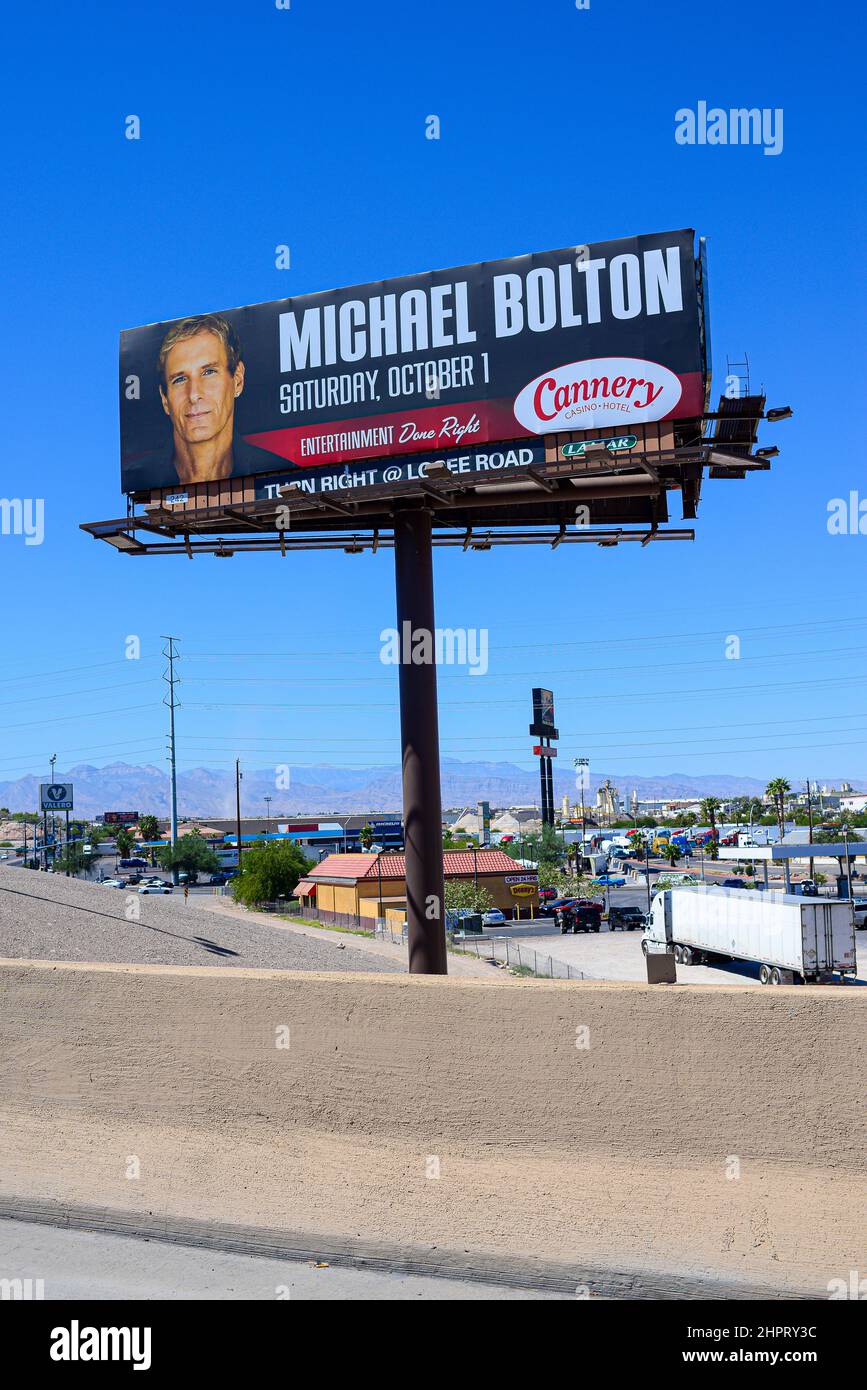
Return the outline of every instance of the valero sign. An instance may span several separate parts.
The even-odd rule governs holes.
[[[40,784],[40,810],[44,812],[62,810],[71,810],[73,806],[73,784]]]

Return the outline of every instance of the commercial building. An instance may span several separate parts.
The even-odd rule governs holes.
[[[338,920],[342,917],[384,918],[388,921],[402,923],[406,915],[405,855],[382,852],[370,854],[333,854],[318,863],[296,887],[296,897],[316,908],[325,920]],[[460,881],[476,884],[487,891],[494,907],[500,908],[508,918],[534,913],[538,903],[537,874],[523,869],[502,850],[480,850],[475,851],[445,852],[443,856],[445,882]]]
[[[346,814],[326,816],[289,817],[275,812],[269,817],[241,817],[242,848],[261,840],[287,840],[297,843],[305,856],[315,861],[331,853],[349,853],[362,849],[361,834],[368,825],[375,843],[386,849],[397,849],[403,847],[403,826],[400,813]],[[215,818],[205,823],[189,822],[180,824],[180,835],[197,829],[219,854],[225,867],[237,862],[237,823],[235,819]],[[168,822],[161,822],[167,833]]]

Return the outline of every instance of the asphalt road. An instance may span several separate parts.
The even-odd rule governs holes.
[[[45,1300],[210,1300],[397,1301],[420,1300],[469,1301],[565,1299],[566,1295],[462,1280],[360,1270],[331,1264],[326,1267],[159,1242],[134,1237],[91,1233],[0,1219],[0,1279],[42,1279]]]
[[[355,949],[345,935],[326,942],[245,919],[223,917],[195,906],[194,898],[185,903],[183,896],[142,896],[63,876],[0,865],[0,958],[195,966],[200,965],[293,970],[352,970],[403,973],[405,965]]]

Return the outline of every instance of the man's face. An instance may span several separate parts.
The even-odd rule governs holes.
[[[225,345],[217,335],[208,331],[202,332],[174,344],[168,353],[165,364],[165,386],[159,386],[163,407],[171,420],[176,435],[189,444],[201,443],[217,436],[233,418],[235,398],[242,393],[244,381],[244,366],[240,361],[233,375],[229,370]]]

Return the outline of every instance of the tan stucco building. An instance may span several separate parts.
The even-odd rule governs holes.
[[[297,886],[294,896],[313,905],[328,919],[342,916],[383,917],[390,922],[402,922],[406,916],[405,859],[404,854],[383,852],[372,854],[335,854],[323,859]],[[533,877],[502,850],[443,852],[445,880],[476,882],[490,894],[493,906],[500,909],[511,919],[519,907],[524,915],[538,906],[537,884],[525,882]]]

